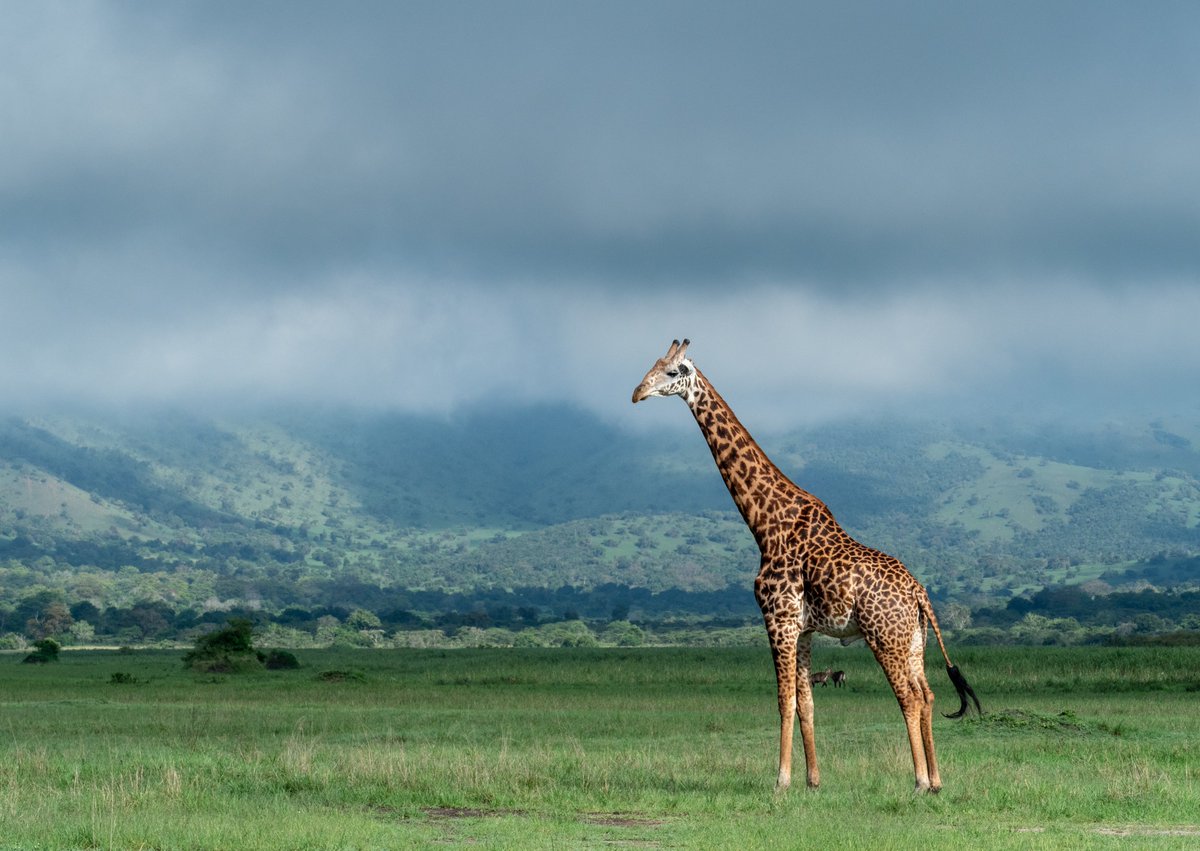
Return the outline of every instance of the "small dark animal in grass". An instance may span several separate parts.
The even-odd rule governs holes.
[[[835,687],[840,687],[845,685],[846,679],[846,673],[842,670],[833,672],[832,677],[832,682]]]
[[[811,683],[815,685],[819,684],[823,686],[827,686],[830,679],[833,675],[833,672],[831,668],[827,668],[826,670],[812,674],[811,677]]]

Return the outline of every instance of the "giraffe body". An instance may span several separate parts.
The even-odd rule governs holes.
[[[813,730],[811,639],[816,632],[840,638],[845,643],[862,637],[883,669],[900,705],[911,747],[917,791],[938,791],[941,786],[932,733],[933,693],[924,674],[926,627],[932,626],[962,704],[954,718],[966,713],[968,693],[979,709],[974,692],[950,662],[927,593],[898,559],[859,543],[840,527],[825,503],[793,483],[768,458],[707,379],[685,355],[687,340],[673,343],[665,356],[657,361],[632,395],[634,403],[653,396],[681,395],[695,417],[733,500],[758,544],[762,560],[753,588],[763,616],[775,664],[781,725],[777,790],[790,786],[794,725],[798,715],[809,787],[820,783]]]

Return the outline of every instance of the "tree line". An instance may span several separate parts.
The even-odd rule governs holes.
[[[761,639],[760,617],[749,588],[737,583],[715,591],[652,591],[611,582],[593,589],[570,586],[556,588],[486,589],[455,593],[435,590],[387,589],[342,581],[342,603],[309,606],[293,605],[273,610],[242,605],[201,609],[173,606],[163,599],[100,607],[85,599],[69,602],[61,590],[39,587],[0,607],[0,647],[24,648],[31,642],[51,638],[67,646],[99,643],[134,645],[191,641],[233,619],[243,619],[271,636],[278,646],[354,645],[359,646],[496,646],[527,645],[580,646],[595,643],[758,643]],[[965,643],[1087,644],[1167,637],[1178,643],[1200,642],[1200,590],[1115,590],[1101,581],[1055,586],[971,611],[961,604],[934,599],[944,627],[955,632],[955,640]]]

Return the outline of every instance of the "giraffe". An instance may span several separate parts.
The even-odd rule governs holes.
[[[820,777],[815,750],[813,693],[810,679],[812,634],[821,633],[850,641],[862,637],[875,656],[898,700],[909,738],[917,793],[939,791],[942,785],[935,754],[932,726],[933,693],[923,672],[927,625],[932,627],[962,706],[948,717],[960,718],[968,711],[968,694],[982,713],[977,697],[948,655],[927,592],[898,559],[858,543],[845,532],[822,501],[794,484],[773,464],[704,375],[685,354],[690,342],[673,341],[665,356],[656,361],[633,393],[633,404],[651,397],[682,396],[695,418],[735,504],[758,545],[762,559],[753,589],[763,616],[775,665],[780,719],[780,745],[776,790],[790,787],[794,720],[798,716],[809,788],[819,787]]]

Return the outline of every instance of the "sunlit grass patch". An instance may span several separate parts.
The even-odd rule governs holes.
[[[1113,847],[1128,835],[1153,847],[1187,847],[1193,838],[1200,728],[1187,684],[1197,655],[1190,649],[970,648],[957,659],[982,697],[987,714],[961,721],[934,720],[944,788],[940,795],[914,796],[910,755],[897,705],[869,654],[859,648],[816,648],[851,673],[847,688],[816,690],[816,729],[822,788],[773,793],[778,728],[770,654],[750,649],[654,650],[319,651],[307,654],[303,671],[208,678],[185,672],[176,654],[75,654],[53,672],[0,660],[0,690],[6,734],[0,755],[0,848],[361,848],[483,845],[490,848],[635,847],[787,847],[795,837],[824,848],[899,848],[950,843],[992,848]],[[322,670],[360,670],[362,679],[335,683],[316,676]],[[932,663],[929,673],[943,705],[953,691]],[[128,670],[139,682],[117,687],[109,682],[113,670]]]

